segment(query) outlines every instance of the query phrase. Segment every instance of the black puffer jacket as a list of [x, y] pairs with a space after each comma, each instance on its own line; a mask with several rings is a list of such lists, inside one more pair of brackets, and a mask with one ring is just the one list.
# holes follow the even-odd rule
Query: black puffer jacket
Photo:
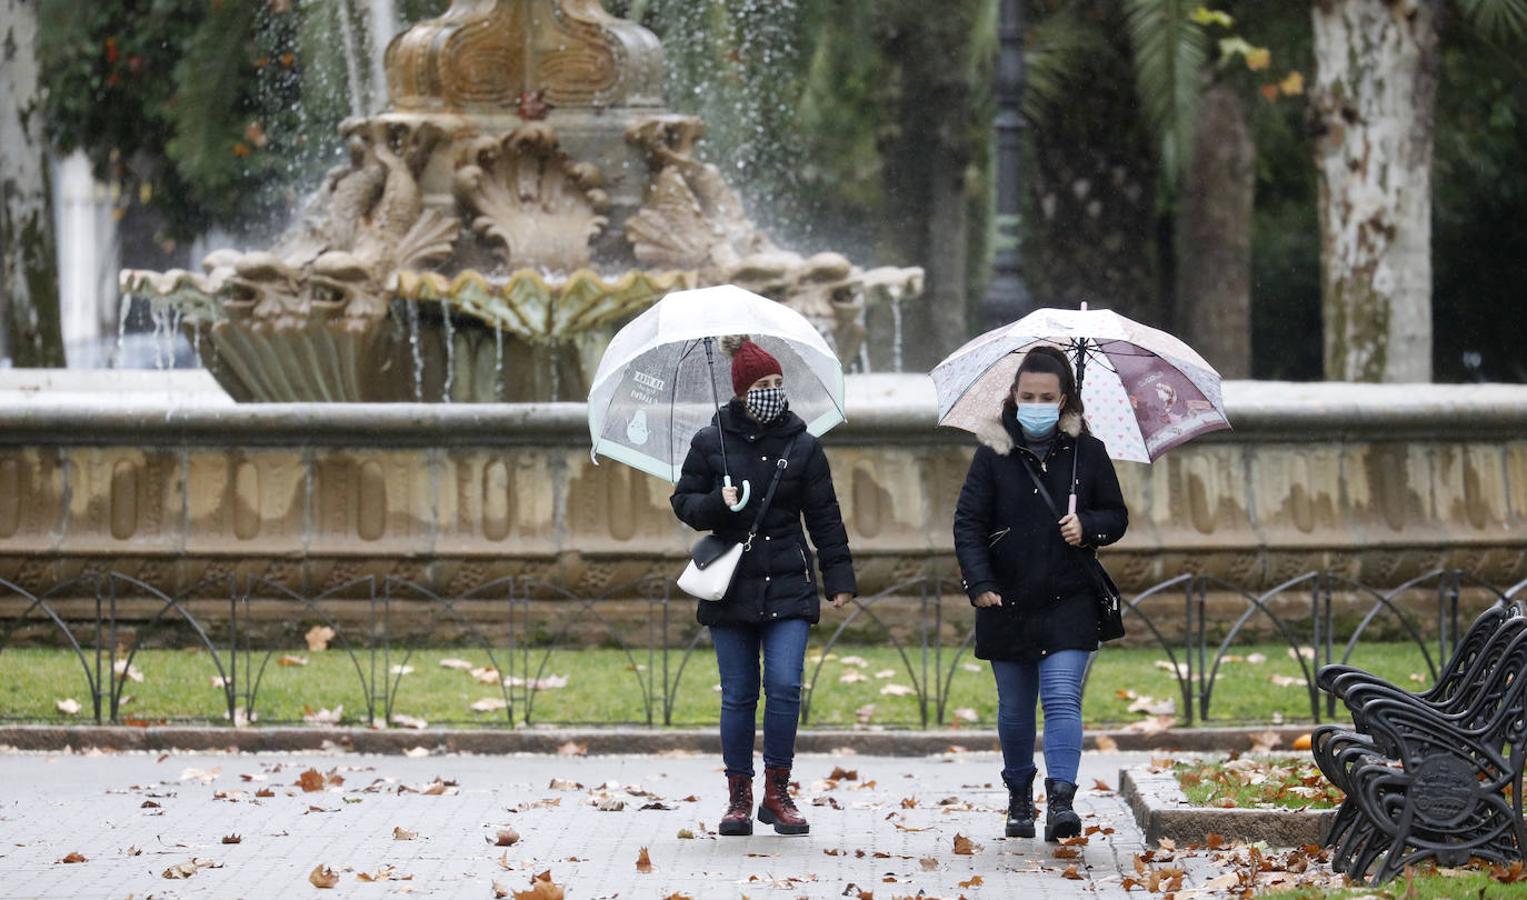
[[[819, 622], [822, 588], [829, 595], [857, 592], [848, 542], [825, 453], [799, 416], [789, 411], [767, 427], [760, 426], [735, 398], [709, 425], [695, 435], [670, 503], [679, 519], [697, 531], [710, 531], [729, 540], [743, 541], [757, 514], [780, 457], [793, 438], [795, 442], [768, 513], [750, 550], [744, 553], [731, 589], [720, 602], [698, 601], [697, 618], [701, 625], [750, 624], [796, 617]], [[741, 512], [732, 512], [722, 500], [723, 472], [721, 442], [724, 438], [733, 484], [740, 489], [744, 480], [751, 482], [751, 500]], [[814, 555], [802, 528], [802, 516], [817, 551]], [[818, 554], [822, 587], [811, 562]]]
[[954, 539], [965, 588], [972, 601], [988, 590], [1002, 596], [1002, 606], [976, 609], [976, 657], [983, 659], [1032, 659], [1063, 649], [1097, 650], [1097, 600], [1093, 584], [1084, 567], [1083, 551], [1068, 546], [1060, 533], [1058, 521], [1024, 469], [1025, 459], [1040, 475], [1063, 516], [1066, 510], [1073, 456], [1081, 448], [1078, 470], [1078, 512], [1086, 548], [1108, 545], [1123, 537], [1128, 523], [1127, 510], [1105, 445], [1092, 435], [1080, 434], [1080, 422], [1075, 416], [1066, 416], [1046, 457], [1041, 461], [1027, 448], [1011, 405], [1004, 411], [1003, 428], [982, 435], [955, 510]]

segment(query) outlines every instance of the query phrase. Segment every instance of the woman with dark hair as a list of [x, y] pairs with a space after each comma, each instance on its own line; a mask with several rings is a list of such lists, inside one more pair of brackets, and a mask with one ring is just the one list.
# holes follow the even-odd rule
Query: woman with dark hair
[[[709, 627], [721, 678], [720, 736], [730, 801], [717, 829], [724, 836], [752, 835], [753, 759], [760, 685], [766, 697], [763, 728], [764, 793], [757, 818], [780, 834], [806, 834], [810, 827], [790, 797], [789, 784], [800, 707], [805, 652], [810, 626], [820, 620], [820, 599], [824, 591], [836, 609], [847, 605], [857, 593], [851, 555], [825, 451], [800, 417], [789, 410], [782, 368], [777, 359], [751, 340], [728, 337], [722, 347], [730, 355], [734, 398], [694, 437], [670, 503], [679, 519], [691, 527], [742, 543], [756, 522], [759, 531], [746, 545], [729, 590], [719, 602], [698, 600], [698, 622]], [[747, 479], [756, 489], [742, 506], [737, 489], [724, 483], [726, 459], [735, 484]], [[777, 475], [778, 481], [771, 498], [765, 488]], [[820, 583], [812, 565], [815, 556], [821, 575]], [[816, 554], [806, 542], [808, 529]]]
[[[1004, 762], [1002, 776], [1010, 794], [1005, 834], [1010, 837], [1034, 837], [1036, 813], [1032, 797], [1037, 701], [1043, 704], [1046, 810], [1045, 839], [1051, 841], [1080, 834], [1080, 819], [1073, 808], [1082, 742], [1081, 702], [1083, 678], [1098, 642], [1098, 596], [1084, 552], [1118, 541], [1127, 529], [1128, 513], [1105, 444], [1087, 432], [1072, 366], [1063, 352], [1047, 345], [1028, 350], [996, 421], [982, 433], [955, 512], [954, 538], [965, 589], [976, 610], [975, 656], [990, 661], [998, 690], [998, 731]], [[1064, 512], [1065, 499], [1072, 491], [1073, 459], [1076, 463], [1077, 512]], [[1046, 492], [1063, 506], [1057, 513], [1044, 496]]]

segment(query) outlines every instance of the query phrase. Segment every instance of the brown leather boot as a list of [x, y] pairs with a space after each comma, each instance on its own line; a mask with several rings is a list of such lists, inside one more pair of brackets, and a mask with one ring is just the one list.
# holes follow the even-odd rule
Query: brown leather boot
[[777, 834], [805, 834], [809, 832], [809, 825], [796, 807], [789, 793], [790, 768], [766, 768], [764, 797], [758, 811], [758, 820], [766, 824], [772, 824]]
[[751, 777], [739, 775], [728, 775], [727, 780], [728, 784], [729, 800], [726, 812], [720, 821], [719, 833], [724, 836], [747, 836], [753, 834], [753, 824], [751, 816], [752, 796]]

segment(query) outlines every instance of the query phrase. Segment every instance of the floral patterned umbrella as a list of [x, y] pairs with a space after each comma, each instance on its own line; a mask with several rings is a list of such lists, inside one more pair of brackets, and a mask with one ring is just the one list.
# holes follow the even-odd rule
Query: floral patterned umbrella
[[1107, 310], [1088, 310], [1084, 304], [1080, 310], [1040, 309], [1018, 321], [978, 336], [940, 363], [932, 373], [940, 404], [940, 424], [973, 432], [997, 418], [1024, 355], [1034, 346], [1047, 345], [1064, 349], [1075, 363], [1090, 432], [1105, 443], [1113, 459], [1149, 463], [1173, 448], [1207, 432], [1230, 429], [1221, 394], [1221, 377], [1203, 358], [1178, 338]]

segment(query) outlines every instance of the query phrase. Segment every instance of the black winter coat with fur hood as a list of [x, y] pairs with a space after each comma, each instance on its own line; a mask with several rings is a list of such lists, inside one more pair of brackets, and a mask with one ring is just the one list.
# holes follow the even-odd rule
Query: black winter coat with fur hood
[[1001, 425], [979, 435], [982, 445], [977, 449], [958, 501], [953, 532], [964, 587], [972, 601], [989, 590], [1002, 596], [1002, 606], [977, 608], [975, 655], [981, 659], [1035, 659], [1063, 649], [1097, 650], [1097, 598], [1081, 551], [1068, 545], [1060, 533], [1058, 517], [1047, 505], [1024, 468], [1026, 462], [1040, 477], [1064, 516], [1074, 455], [1081, 451], [1077, 469], [1078, 511], [1085, 547], [1097, 548], [1122, 539], [1128, 524], [1128, 513], [1105, 444], [1082, 430], [1079, 416], [1065, 415], [1047, 455], [1041, 460], [1027, 447], [1011, 404], [1005, 407]]

